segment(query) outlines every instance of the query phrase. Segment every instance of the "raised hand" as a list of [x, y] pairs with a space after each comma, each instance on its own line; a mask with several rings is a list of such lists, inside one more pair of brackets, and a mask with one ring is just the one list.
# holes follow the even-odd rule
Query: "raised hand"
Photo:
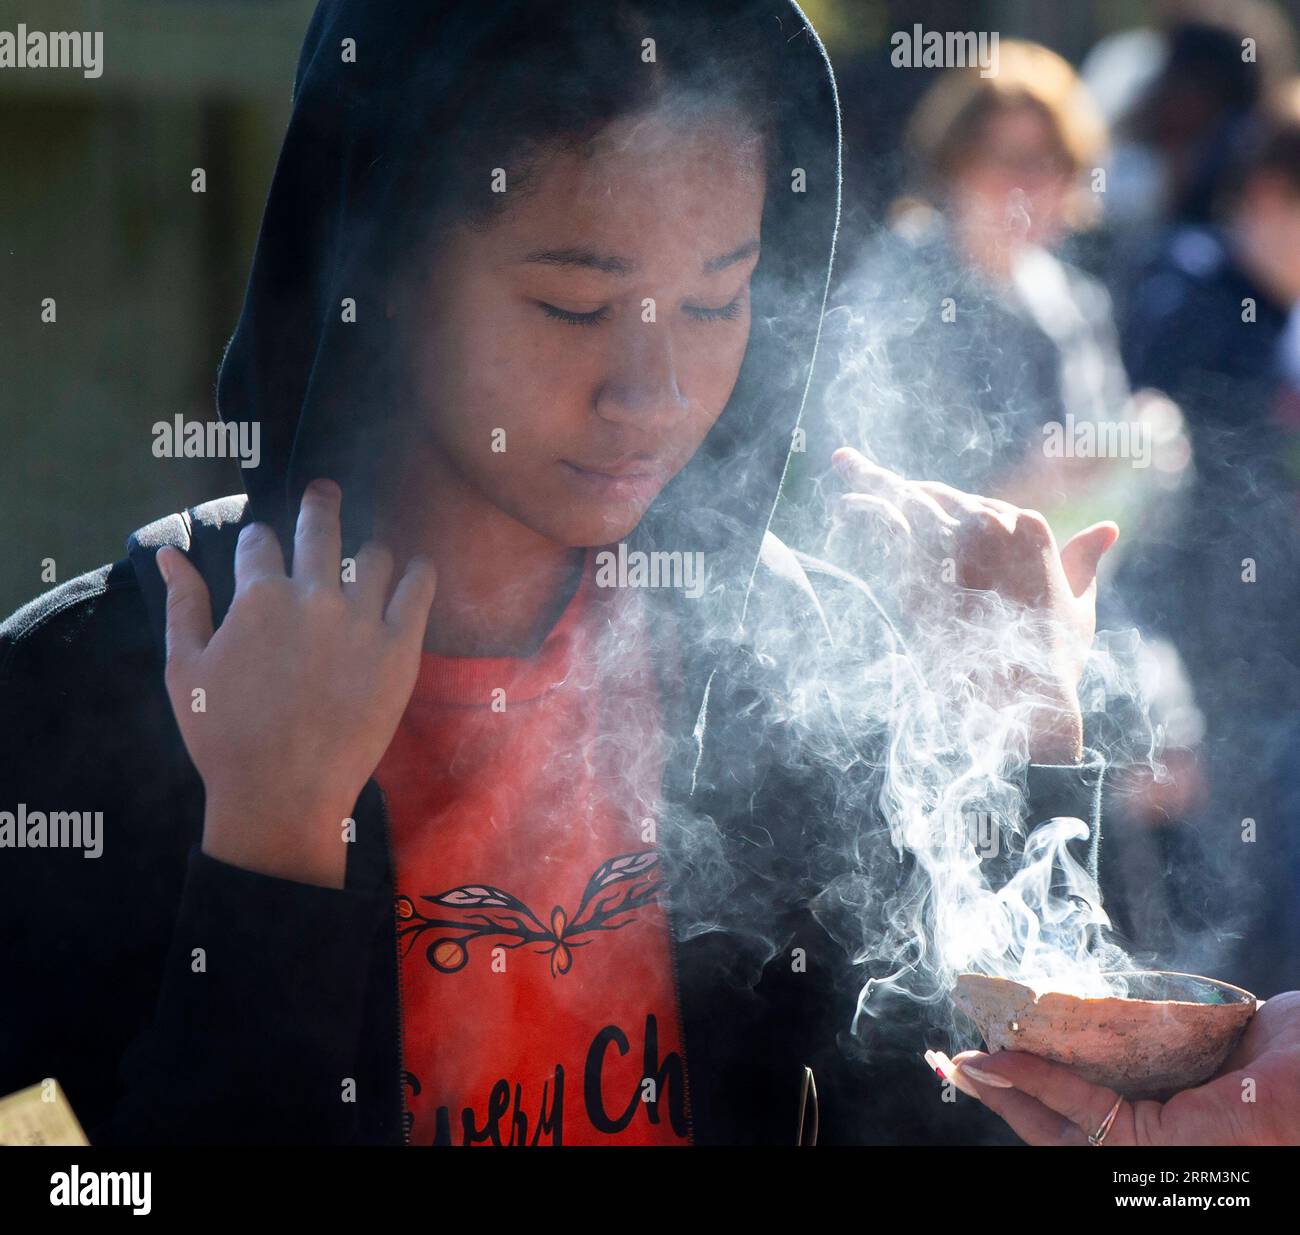
[[1031, 722], [1031, 757], [1043, 762], [1076, 760], [1082, 752], [1082, 723], [1075, 693], [1095, 631], [1096, 574], [1099, 560], [1119, 536], [1116, 524], [1101, 522], [1078, 533], [1060, 549], [1044, 516], [1002, 501], [970, 494], [937, 482], [913, 482], [875, 464], [851, 448], [841, 448], [832, 459], [850, 490], [839, 501], [845, 516], [869, 524], [873, 537], [884, 540], [906, 563], [900, 577], [907, 590], [905, 604], [916, 614], [941, 611], [944, 599], [961, 590], [994, 593], [1013, 610], [1030, 615], [1038, 643], [1019, 665], [1009, 653], [1007, 690], [1038, 700]]
[[209, 592], [201, 575], [179, 550], [164, 546], [157, 558], [167, 589], [167, 644], [166, 685], [183, 739], [207, 790], [202, 850], [220, 860], [266, 874], [337, 888], [343, 887], [347, 852], [343, 824], [395, 733], [414, 686], [437, 574], [427, 559], [412, 559], [389, 599], [394, 563], [388, 548], [370, 541], [357, 553], [354, 582], [341, 583], [340, 489], [333, 481], [316, 480], [304, 492], [295, 533], [293, 573], [288, 576], [280, 543], [269, 525], [253, 523], [242, 528], [235, 551], [235, 595], [220, 628], [214, 632]]

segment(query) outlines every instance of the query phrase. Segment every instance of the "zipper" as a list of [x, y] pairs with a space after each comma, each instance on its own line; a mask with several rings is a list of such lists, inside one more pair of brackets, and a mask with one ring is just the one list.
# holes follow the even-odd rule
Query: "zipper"
[[[401, 945], [394, 920], [392, 925], [395, 969], [396, 1010], [395, 1035], [398, 1065], [397, 1073], [398, 1123], [404, 1145], [409, 1145], [411, 1120], [405, 1101], [405, 1084], [403, 1018], [404, 992], [401, 958]], [[394, 904], [389, 909], [395, 916], [396, 878], [396, 857], [392, 840], [386, 796], [381, 786], [375, 781], [379, 796], [380, 818], [389, 860], [390, 884], [392, 888]]]
[[689, 1073], [690, 1052], [687, 1041], [686, 1021], [683, 1012], [678, 951], [678, 939], [674, 910], [666, 905], [666, 915], [669, 927], [670, 956], [679, 1038], [681, 1044], [683, 1075], [685, 1090], [684, 1110], [687, 1127], [688, 1141], [692, 1146], [696, 1144], [692, 1108], [692, 1091]]
[[799, 1118], [796, 1133], [796, 1146], [805, 1145], [804, 1130], [809, 1098], [811, 1098], [812, 1108], [811, 1134], [806, 1143], [810, 1146], [816, 1146], [819, 1129], [819, 1103], [814, 1075], [811, 1068], [804, 1065], [800, 1101]]

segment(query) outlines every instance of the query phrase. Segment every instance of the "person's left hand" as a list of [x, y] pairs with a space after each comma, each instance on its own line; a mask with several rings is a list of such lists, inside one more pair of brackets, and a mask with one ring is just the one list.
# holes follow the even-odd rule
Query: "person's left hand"
[[[1291, 990], [1262, 1003], [1232, 1055], [1214, 1079], [1162, 1102], [1153, 1100], [1123, 1101], [1103, 1143], [1108, 1146], [1300, 1144], [1300, 992]], [[1032, 1145], [1085, 1145], [1102, 1124], [1118, 1095], [1112, 1090], [1083, 1081], [1065, 1067], [1022, 1052], [986, 1053], [968, 1050], [951, 1061], [966, 1082], [963, 1086], [1003, 1119], [1023, 1140]]]
[[[857, 451], [844, 446], [831, 459], [851, 491], [839, 499], [844, 515], [870, 523], [872, 534], [899, 548], [909, 563], [908, 580], [917, 595], [904, 598], [908, 607], [919, 608], [953, 588], [993, 592], [1017, 611], [1031, 615], [1044, 645], [1027, 650], [1026, 665], [1009, 664], [1008, 694], [1036, 701], [1029, 723], [1030, 758], [1038, 763], [1075, 762], [1082, 756], [1082, 723], [1076, 691], [1095, 632], [1096, 577], [1099, 560], [1120, 535], [1116, 524], [1104, 521], [1082, 530], [1059, 549], [1049, 524], [1039, 512], [961, 491], [939, 482], [914, 482], [871, 462]], [[959, 638], [964, 626], [954, 627]]]

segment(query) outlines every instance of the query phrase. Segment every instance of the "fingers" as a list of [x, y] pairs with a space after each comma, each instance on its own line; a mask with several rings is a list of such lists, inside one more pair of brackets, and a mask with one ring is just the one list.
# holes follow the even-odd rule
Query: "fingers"
[[[1067, 1146], [1088, 1144], [1086, 1135], [1076, 1126], [1035, 1099], [1014, 1090], [997, 1090], [986, 1087], [979, 1088], [979, 1099], [1005, 1122], [1026, 1144], [1038, 1146]], [[958, 1074], [965, 1074], [969, 1084], [972, 1078], [967, 1070], [959, 1067]]]
[[436, 570], [431, 560], [418, 556], [411, 559], [395, 590], [386, 612], [385, 622], [401, 639], [422, 639], [436, 590], [437, 580]]
[[[1086, 1082], [1065, 1067], [1023, 1052], [1001, 1052], [993, 1056], [966, 1051], [953, 1062], [978, 1086], [981, 1100], [1009, 1123], [1017, 1133], [1032, 1144], [1086, 1144], [1088, 1134], [1097, 1132], [1119, 1095], [1109, 1089]], [[1119, 1128], [1119, 1117], [1107, 1137], [1107, 1144], [1132, 1139]], [[1120, 1116], [1127, 1115], [1131, 1132], [1131, 1104], [1121, 1106]], [[1011, 1082], [1012, 1088], [998, 1087], [989, 1077]]]
[[850, 447], [841, 447], [832, 454], [832, 462], [845, 481], [859, 489], [877, 491], [897, 490], [907, 485], [905, 478], [872, 462], [858, 451]]
[[283, 554], [278, 538], [271, 527], [264, 523], [249, 523], [241, 529], [236, 545], [234, 563], [235, 585], [237, 594], [260, 579], [285, 579], [285, 567]]
[[166, 606], [166, 651], [169, 664], [181, 663], [201, 653], [213, 636], [212, 606], [207, 585], [199, 572], [182, 552], [169, 544], [157, 550], [156, 561], [167, 589]]
[[968, 493], [939, 482], [920, 482], [917, 487], [931, 495], [943, 508], [956, 517], [963, 518], [975, 526], [989, 521], [996, 522], [1010, 535], [1026, 535], [1045, 552], [1056, 553], [1054, 534], [1047, 519], [1039, 512], [1001, 499]]
[[342, 495], [337, 483], [326, 478], [317, 478], [307, 486], [302, 498], [294, 536], [293, 580], [306, 586], [336, 589], [340, 587], [341, 540], [340, 516]]
[[872, 516], [879, 520], [887, 531], [906, 537], [911, 535], [911, 528], [906, 518], [892, 503], [883, 498], [857, 493], [842, 495], [838, 502], [844, 512]]
[[886, 499], [914, 523], [918, 512], [923, 510], [934, 517], [944, 529], [954, 530], [964, 521], [976, 524], [987, 521], [997, 521], [1009, 533], [1028, 532], [1047, 545], [1054, 546], [1054, 538], [1046, 519], [1039, 513], [999, 499], [968, 493], [943, 483], [934, 481], [912, 482], [872, 462], [852, 448], [843, 447], [833, 453], [832, 460], [846, 481], [874, 496]]
[[1071, 538], [1061, 550], [1061, 560], [1067, 581], [1074, 595], [1079, 598], [1094, 584], [1100, 559], [1118, 541], [1119, 527], [1112, 522], [1101, 522], [1084, 529]]
[[929, 535], [955, 529], [958, 523], [920, 486], [872, 462], [853, 448], [843, 447], [832, 454], [832, 461], [845, 481], [866, 496], [885, 500], [901, 513], [914, 531]]
[[1017, 526], [1017, 515], [1024, 512], [1010, 503], [965, 492], [940, 482], [917, 482], [916, 487], [929, 496], [947, 513], [954, 518], [981, 521], [991, 519], [997, 521], [1010, 533], [1014, 533]]
[[393, 555], [386, 545], [376, 541], [368, 541], [355, 556], [355, 578], [344, 583], [344, 593], [368, 615], [377, 620], [382, 618], [394, 567]]

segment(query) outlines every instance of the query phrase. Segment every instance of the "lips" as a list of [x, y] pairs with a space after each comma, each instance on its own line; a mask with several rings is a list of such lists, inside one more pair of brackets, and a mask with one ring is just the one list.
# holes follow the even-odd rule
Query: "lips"
[[588, 463], [577, 463], [562, 459], [561, 465], [574, 485], [580, 492], [598, 500], [639, 501], [652, 499], [662, 485], [664, 469], [653, 460], [642, 456]]
[[599, 477], [615, 480], [656, 477], [660, 472], [653, 459], [642, 457], [605, 462], [591, 463], [581, 463], [565, 460], [568, 465], [578, 471]]

